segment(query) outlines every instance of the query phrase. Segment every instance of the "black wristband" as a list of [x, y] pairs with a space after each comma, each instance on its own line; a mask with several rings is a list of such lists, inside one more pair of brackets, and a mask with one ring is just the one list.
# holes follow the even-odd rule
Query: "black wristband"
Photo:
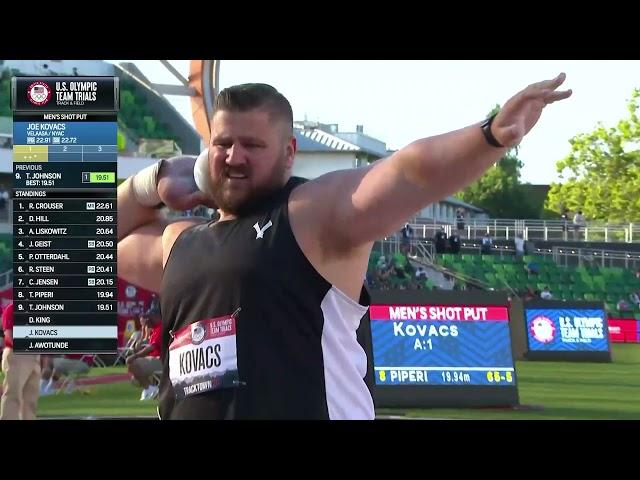
[[481, 124], [481, 128], [485, 138], [488, 143], [492, 146], [498, 148], [504, 148], [504, 146], [498, 142], [498, 141], [494, 136], [491, 130], [491, 126], [497, 114], [494, 114], [488, 118]]

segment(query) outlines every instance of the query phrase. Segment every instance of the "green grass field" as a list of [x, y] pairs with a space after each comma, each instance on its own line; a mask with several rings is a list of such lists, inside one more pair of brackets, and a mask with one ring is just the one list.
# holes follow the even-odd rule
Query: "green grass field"
[[[623, 344], [613, 346], [613, 364], [586, 363], [530, 362], [517, 362], [517, 371], [521, 404], [543, 408], [540, 410], [519, 410], [463, 409], [380, 410], [380, 414], [403, 414], [409, 417], [418, 417], [464, 419], [640, 419], [640, 345]], [[41, 398], [39, 402], [38, 416], [47, 417], [70, 416], [74, 417], [127, 416], [156, 416], [156, 402], [139, 402], [140, 389], [127, 382], [116, 384], [81, 386], [80, 390], [68, 395], [63, 393]], [[125, 368], [93, 369], [92, 375], [123, 373]]]
[[[156, 416], [156, 405], [155, 401], [145, 402], [139, 401], [141, 388], [133, 385], [129, 382], [122, 382], [113, 384], [97, 385], [79, 385], [77, 390], [70, 394], [61, 393], [40, 398], [38, 406], [38, 417], [79, 417], [132, 416]], [[93, 368], [87, 376], [96, 376], [126, 373], [126, 369], [122, 367]]]

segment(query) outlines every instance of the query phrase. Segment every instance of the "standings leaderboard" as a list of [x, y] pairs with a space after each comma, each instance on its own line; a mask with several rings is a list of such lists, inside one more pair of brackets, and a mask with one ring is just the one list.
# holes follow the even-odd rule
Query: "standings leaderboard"
[[116, 265], [117, 231], [116, 204], [117, 170], [117, 113], [119, 102], [119, 78], [109, 77], [16, 77], [12, 78], [13, 140], [14, 320], [14, 351], [48, 354], [59, 353], [100, 353], [117, 351]]

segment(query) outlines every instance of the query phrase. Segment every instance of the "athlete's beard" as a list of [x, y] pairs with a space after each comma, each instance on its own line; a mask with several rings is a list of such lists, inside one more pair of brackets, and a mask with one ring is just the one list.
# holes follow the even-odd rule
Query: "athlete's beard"
[[240, 174], [247, 175], [248, 179], [241, 181], [251, 182], [251, 173], [250, 168], [243, 166], [228, 168], [222, 171], [218, 177], [214, 178], [212, 182], [213, 192], [213, 199], [217, 207], [224, 212], [236, 216], [242, 216], [253, 210], [257, 207], [268, 197], [283, 186], [285, 178], [286, 162], [286, 158], [282, 157], [275, 165], [270, 174], [267, 180], [258, 186], [243, 186], [240, 188], [234, 188], [227, 183], [227, 173]]

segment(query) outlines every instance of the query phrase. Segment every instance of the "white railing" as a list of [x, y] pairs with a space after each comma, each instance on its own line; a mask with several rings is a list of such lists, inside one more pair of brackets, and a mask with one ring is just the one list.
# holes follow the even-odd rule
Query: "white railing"
[[[640, 222], [619, 224], [596, 222], [588, 222], [585, 227], [575, 228], [572, 222], [567, 222], [560, 220], [540, 220], [530, 219], [526, 220], [506, 219], [466, 219], [464, 223], [465, 227], [461, 233], [463, 238], [479, 238], [488, 233], [495, 239], [506, 240], [512, 240], [518, 233], [526, 240], [599, 242], [620, 242], [629, 243], [640, 242]], [[448, 237], [457, 226], [448, 223], [427, 219], [418, 218], [412, 225], [414, 235], [420, 238], [433, 238], [438, 230], [443, 227]]]
[[432, 261], [434, 252], [435, 251], [434, 246], [431, 242], [415, 242], [414, 247], [415, 245], [417, 256], [421, 257], [429, 261]]
[[[588, 248], [580, 248], [573, 246], [564, 247], [556, 246], [552, 248], [541, 248], [537, 247], [525, 253], [528, 255], [538, 255], [544, 257], [551, 257], [555, 263], [561, 266], [580, 266], [584, 265], [589, 266], [597, 265], [603, 267], [621, 267], [636, 272], [640, 266], [640, 253], [628, 251], [612, 250]], [[467, 253], [481, 254], [481, 244], [478, 242], [462, 240], [461, 245], [460, 254]], [[512, 245], [492, 245], [491, 254], [502, 257], [506, 255], [515, 255], [515, 247]], [[430, 243], [428, 239], [425, 243]]]
[[636, 252], [617, 251], [601, 249], [565, 247], [560, 247], [556, 246], [551, 249], [554, 260], [557, 264], [567, 266], [571, 258], [576, 259], [579, 266], [585, 265], [589, 266], [597, 264], [602, 267], [623, 267], [635, 271], [640, 265], [640, 255]]
[[1, 274], [0, 275], [0, 289], [1, 289], [13, 283], [13, 269], [9, 269], [11, 270], [6, 271]]
[[382, 254], [391, 256], [396, 253], [400, 252], [400, 243], [396, 238], [392, 237], [388, 237], [384, 239], [379, 241], [378, 241], [374, 247], [374, 249]]

